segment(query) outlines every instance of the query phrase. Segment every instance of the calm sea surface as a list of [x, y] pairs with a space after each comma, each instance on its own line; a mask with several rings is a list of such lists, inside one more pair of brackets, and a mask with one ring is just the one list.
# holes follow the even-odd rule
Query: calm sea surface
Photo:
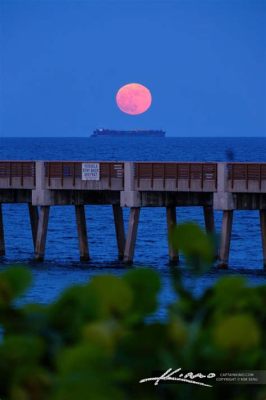
[[[63, 289], [71, 284], [85, 282], [94, 275], [110, 273], [121, 275], [125, 268], [117, 263], [117, 251], [111, 206], [86, 206], [90, 251], [92, 259], [88, 264], [79, 263], [78, 245], [75, 222], [74, 206], [51, 207], [47, 241], [46, 262], [38, 265], [32, 263], [33, 251], [27, 205], [5, 205], [3, 206], [6, 243], [6, 256], [0, 268], [5, 268], [8, 263], [25, 263], [32, 269], [34, 277], [34, 286], [25, 297], [25, 301], [47, 303], [56, 298]], [[234, 161], [256, 161], [266, 162], [266, 138], [174, 138], [152, 139], [140, 138], [136, 139], [86, 138], [1, 138], [0, 143], [0, 160], [85, 160], [202, 161], [225, 161], [229, 158]], [[241, 274], [247, 277], [252, 284], [264, 282], [266, 276], [262, 269], [262, 252], [258, 212], [237, 211], [234, 217], [230, 259], [231, 270], [227, 272], [213, 270], [201, 277], [192, 277], [184, 268], [184, 278], [188, 286], [196, 293], [200, 293], [204, 287], [211, 285], [220, 276], [226, 274]], [[160, 272], [163, 282], [163, 286], [160, 298], [162, 307], [171, 300], [172, 294], [169, 276], [165, 210], [161, 208], [143, 208], [141, 214], [135, 256], [135, 266], [145, 265]], [[197, 207], [191, 208], [177, 208], [177, 217], [179, 222], [191, 220], [203, 224], [202, 209]], [[221, 230], [221, 212], [216, 212], [215, 216], [217, 231]], [[125, 210], [125, 223], [128, 218], [128, 210]]]

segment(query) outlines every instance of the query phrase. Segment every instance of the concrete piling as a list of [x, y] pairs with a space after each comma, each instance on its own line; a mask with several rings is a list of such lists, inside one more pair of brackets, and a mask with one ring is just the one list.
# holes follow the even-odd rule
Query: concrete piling
[[131, 207], [128, 228], [124, 254], [124, 262], [130, 265], [133, 261], [135, 247], [137, 235], [138, 223], [139, 223], [140, 207]]
[[29, 212], [30, 220], [32, 235], [33, 242], [34, 248], [35, 250], [36, 245], [36, 241], [38, 226], [38, 218], [39, 220], [38, 207], [36, 206], [34, 206], [30, 203], [28, 203], [28, 208]]
[[84, 205], [75, 205], [75, 210], [77, 227], [79, 244], [80, 254], [80, 260], [83, 261], [87, 261], [90, 259], [89, 255], [89, 251], [87, 233], [86, 222], [85, 209]]
[[4, 230], [3, 216], [2, 209], [2, 205], [0, 202], [0, 256], [4, 256], [5, 254], [5, 247]]
[[206, 231], [207, 233], [214, 234], [215, 232], [215, 224], [213, 207], [211, 206], [204, 206], [203, 208], [205, 225]]
[[260, 213], [260, 219], [261, 233], [262, 241], [263, 259], [263, 266], [265, 270], [266, 268], [266, 209], [261, 209], [259, 213]]
[[[215, 224], [214, 211], [212, 206], [206, 205], [208, 206], [203, 206], [204, 219], [206, 232], [208, 234], [215, 235], [216, 230], [215, 228]], [[215, 249], [214, 260], [220, 259], [219, 258], [219, 254], [218, 247], [219, 246], [215, 245]]]
[[179, 261], [179, 257], [178, 252], [173, 248], [170, 238], [171, 240], [171, 235], [173, 228], [176, 224], [176, 207], [174, 206], [167, 206], [166, 209], [167, 222], [168, 240], [168, 241], [169, 261], [171, 265], [177, 265]]
[[123, 211], [121, 206], [117, 204], [113, 204], [112, 209], [113, 207], [113, 212], [114, 220], [116, 235], [118, 251], [118, 256], [120, 260], [123, 260], [125, 247], [125, 233], [124, 226]]
[[48, 224], [49, 216], [50, 206], [41, 206], [40, 209], [37, 231], [36, 239], [35, 254], [35, 260], [38, 261], [43, 261], [45, 253], [45, 249], [47, 233]]
[[230, 249], [231, 234], [232, 230], [233, 214], [233, 210], [225, 210], [224, 212], [223, 210], [222, 228], [220, 246], [220, 251], [219, 260], [220, 258], [219, 268], [225, 269], [228, 268], [229, 253]]

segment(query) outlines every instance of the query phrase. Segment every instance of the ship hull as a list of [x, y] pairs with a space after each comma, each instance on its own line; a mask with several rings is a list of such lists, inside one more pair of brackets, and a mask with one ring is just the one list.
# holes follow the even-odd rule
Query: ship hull
[[130, 131], [109, 130], [101, 129], [96, 129], [91, 136], [92, 137], [136, 137], [165, 137], [165, 132], [161, 130], [146, 130], [140, 131], [142, 130]]

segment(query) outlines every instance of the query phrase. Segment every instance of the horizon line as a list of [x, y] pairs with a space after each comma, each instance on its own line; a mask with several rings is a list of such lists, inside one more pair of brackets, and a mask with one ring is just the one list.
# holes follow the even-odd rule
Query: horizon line
[[[183, 139], [190, 138], [203, 138], [214, 139], [235, 138], [266, 138], [266, 134], [265, 136], [260, 135], [262, 136], [168, 136], [157, 138], [154, 139], [160, 139], [179, 138]], [[40, 138], [49, 139], [54, 138], [58, 139], [63, 138], [79, 139], [88, 138], [86, 139], [92, 138], [91, 136], [2, 136], [0, 139], [19, 139], [23, 138], [30, 139], [36, 138], [36, 139]], [[123, 139], [123, 137], [119, 136], [120, 137], [114, 138], [117, 139]], [[145, 139], [145, 137], [139, 137], [136, 139]], [[115, 137], [106, 137], [112, 139]], [[129, 138], [127, 137], [129, 136], [125, 136], [124, 138]], [[100, 137], [100, 140], [102, 140], [102, 137]], [[95, 136], [93, 138], [95, 141]]]

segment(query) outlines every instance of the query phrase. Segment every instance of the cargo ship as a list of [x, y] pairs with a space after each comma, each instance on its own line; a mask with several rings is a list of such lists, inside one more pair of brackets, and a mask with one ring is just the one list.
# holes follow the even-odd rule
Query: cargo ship
[[165, 137], [165, 131], [161, 130], [122, 130], [102, 129], [96, 129], [91, 136], [92, 137], [157, 137], [157, 138], [161, 137]]

